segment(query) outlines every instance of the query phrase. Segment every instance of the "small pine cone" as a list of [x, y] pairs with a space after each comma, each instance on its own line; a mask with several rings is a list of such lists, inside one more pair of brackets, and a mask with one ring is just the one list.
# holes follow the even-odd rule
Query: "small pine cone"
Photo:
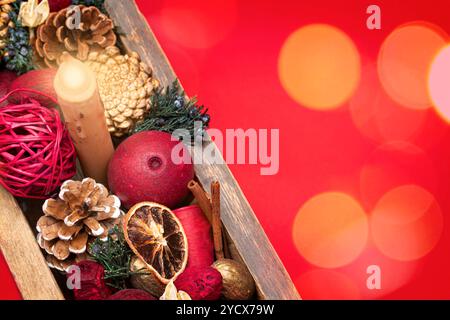
[[87, 178], [80, 182], [69, 180], [62, 185], [59, 195], [59, 199], [47, 199], [43, 206], [44, 215], [38, 220], [36, 229], [39, 233], [37, 237], [38, 244], [48, 255], [46, 259], [50, 267], [63, 271], [72, 265], [87, 258], [88, 245], [97, 238], [106, 240], [110, 229], [119, 223], [122, 213], [120, 209], [121, 204], [119, 198], [109, 194], [108, 190], [102, 184], [96, 183], [92, 178]]
[[141, 62], [139, 55], [133, 52], [128, 55], [121, 55], [119, 48], [112, 46], [101, 52], [90, 53], [86, 63], [96, 75], [100, 94], [105, 110], [105, 115], [108, 127], [111, 134], [116, 137], [121, 137], [131, 132], [137, 122], [143, 120], [150, 107], [150, 98], [155, 88], [158, 88], [158, 83], [152, 76], [152, 70], [145, 63]]
[[37, 64], [48, 67], [57, 67], [61, 62], [61, 58], [64, 53], [68, 53], [79, 60], [84, 61], [88, 58], [89, 53], [99, 51], [109, 46], [115, 45], [117, 38], [114, 32], [114, 25], [112, 20], [95, 7], [87, 7], [79, 5], [78, 7], [81, 15], [80, 20], [80, 24], [76, 26], [76, 10], [68, 12], [69, 8], [66, 8], [58, 12], [52, 12], [44, 24], [40, 25], [37, 30], [34, 45], [37, 56]]

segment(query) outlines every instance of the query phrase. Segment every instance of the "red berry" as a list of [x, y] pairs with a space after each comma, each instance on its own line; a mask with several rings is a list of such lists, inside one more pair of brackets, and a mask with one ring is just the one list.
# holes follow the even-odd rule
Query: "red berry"
[[72, 0], [49, 0], [50, 11], [52, 12], [56, 12], [66, 8], [70, 6], [72, 4]]

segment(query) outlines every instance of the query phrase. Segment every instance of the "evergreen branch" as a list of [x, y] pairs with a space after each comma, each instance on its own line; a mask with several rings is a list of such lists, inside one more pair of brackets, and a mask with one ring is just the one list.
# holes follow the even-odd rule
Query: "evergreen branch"
[[[185, 92], [181, 90], [177, 79], [172, 85], [165, 90], [161, 87], [154, 93], [151, 99], [151, 105], [150, 110], [146, 117], [141, 123], [137, 125], [134, 131], [135, 133], [153, 130], [166, 132], [171, 134], [178, 129], [185, 129], [190, 133], [191, 141], [183, 141], [186, 143], [191, 144], [199, 138], [203, 138], [210, 122], [210, 117], [207, 109], [203, 106], [199, 106], [195, 97], [189, 100], [185, 100]], [[195, 127], [196, 122], [201, 123], [201, 127]], [[186, 137], [178, 137], [182, 140]]]
[[127, 282], [130, 276], [137, 273], [130, 270], [130, 265], [133, 254], [126, 241], [123, 232], [119, 226], [115, 226], [110, 230], [107, 241], [103, 241], [98, 238], [91, 244], [89, 252], [96, 262], [100, 263], [105, 269], [105, 280], [109, 286], [118, 289], [123, 289], [127, 288]]

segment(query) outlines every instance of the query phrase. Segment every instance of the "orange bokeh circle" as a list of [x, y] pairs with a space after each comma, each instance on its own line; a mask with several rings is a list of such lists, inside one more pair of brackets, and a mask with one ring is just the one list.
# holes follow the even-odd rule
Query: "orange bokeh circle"
[[318, 110], [326, 110], [338, 108], [351, 97], [360, 80], [360, 55], [351, 38], [338, 28], [324, 24], [313, 24], [301, 28], [290, 35], [282, 46], [279, 58], [278, 70], [281, 83], [283, 87], [292, 99], [306, 107]]
[[406, 107], [414, 109], [428, 109], [432, 104], [428, 94], [427, 85], [428, 72], [434, 57], [445, 45], [448, 35], [438, 27], [430, 23], [424, 22], [413, 22], [398, 27], [387, 37], [381, 47], [378, 57], [378, 71], [381, 83], [389, 96], [398, 103]]
[[422, 258], [432, 250], [438, 242], [441, 236], [443, 227], [443, 217], [440, 207], [435, 198], [431, 193], [419, 186], [415, 185], [404, 185], [387, 192], [380, 200], [373, 211], [370, 220], [372, 238], [376, 246], [382, 253], [391, 258], [401, 261], [412, 261]]
[[307, 261], [316, 266], [324, 268], [336, 268], [349, 264], [357, 258], [364, 248], [367, 242], [368, 236], [368, 219], [364, 211], [357, 201], [348, 195], [336, 192], [331, 192], [318, 195], [312, 198], [301, 207], [296, 216], [293, 225], [292, 234], [294, 243], [298, 251]]

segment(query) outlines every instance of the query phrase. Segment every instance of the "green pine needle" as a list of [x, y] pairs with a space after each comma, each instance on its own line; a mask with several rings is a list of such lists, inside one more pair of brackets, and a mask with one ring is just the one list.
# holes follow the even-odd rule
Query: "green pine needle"
[[133, 253], [126, 241], [123, 232], [119, 226], [116, 226], [111, 229], [107, 240], [103, 241], [98, 238], [90, 245], [89, 252], [96, 262], [100, 263], [105, 269], [105, 279], [108, 285], [117, 289], [126, 289], [128, 280], [130, 276], [136, 273], [130, 271], [130, 264]]
[[[154, 93], [151, 99], [151, 108], [145, 119], [135, 127], [134, 133], [152, 130], [166, 132], [171, 134], [178, 129], [184, 129], [188, 131], [192, 140], [183, 142], [192, 144], [196, 139], [204, 137], [206, 130], [209, 126], [210, 120], [210, 116], [207, 114], [208, 110], [203, 106], [197, 105], [197, 99], [193, 98], [189, 100], [185, 100], [185, 93], [181, 89], [178, 81], [174, 81], [173, 85], [165, 90], [161, 88]], [[196, 122], [201, 123], [201, 127], [195, 127]]]
[[94, 6], [98, 8], [101, 12], [106, 13], [105, 4], [104, 6], [105, 0], [72, 0], [72, 4], [75, 5]]

